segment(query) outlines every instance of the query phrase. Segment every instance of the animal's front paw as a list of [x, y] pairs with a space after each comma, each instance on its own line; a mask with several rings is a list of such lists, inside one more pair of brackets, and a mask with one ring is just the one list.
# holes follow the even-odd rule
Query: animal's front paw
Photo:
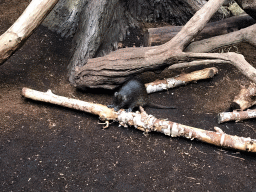
[[114, 111], [116, 112], [120, 110], [120, 108], [118, 107], [114, 107]]
[[126, 112], [132, 112], [132, 108], [127, 108], [129, 109], [125, 109]]
[[112, 104], [113, 105], [107, 105], [108, 108], [114, 108], [116, 106]]

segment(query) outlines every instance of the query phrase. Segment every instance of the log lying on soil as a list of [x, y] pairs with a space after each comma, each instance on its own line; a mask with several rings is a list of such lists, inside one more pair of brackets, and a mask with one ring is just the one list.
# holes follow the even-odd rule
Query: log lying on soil
[[248, 27], [234, 32], [223, 35], [217, 36], [199, 41], [192, 42], [188, 47], [186, 47], [185, 51], [190, 52], [198, 52], [196, 53], [205, 52], [210, 52], [214, 50], [222, 47], [231, 45], [239, 43], [244, 42], [248, 43], [256, 47], [256, 37], [255, 39], [256, 24], [253, 25]]
[[32, 33], [33, 31], [43, 20], [52, 9], [58, 1], [59, 0], [33, 0], [18, 19], [4, 34], [0, 36], [0, 65], [17, 50]]
[[240, 93], [234, 98], [233, 102], [232, 102], [230, 107], [233, 109], [239, 109], [243, 111], [244, 110], [251, 107], [252, 106], [256, 104], [256, 84], [252, 84], [247, 88], [245, 88], [241, 89]]
[[[225, 34], [236, 31], [249, 26], [255, 24], [256, 21], [248, 15], [239, 15], [241, 16], [236, 16], [219, 21], [215, 22], [208, 23], [205, 27], [198, 35], [195, 39], [195, 41], [198, 41], [203, 39]], [[182, 26], [166, 26], [164, 27], [154, 28], [150, 28], [145, 32], [144, 37], [144, 46], [149, 47], [147, 46], [152, 46], [164, 44], [170, 40], [181, 30]]]
[[214, 75], [218, 73], [218, 69], [214, 67], [210, 68], [208, 68], [190, 73], [186, 74], [182, 74], [176, 77], [164, 79], [165, 80], [157, 80], [153, 82], [146, 84], [145, 83], [146, 89], [148, 94], [151, 93], [165, 90], [183, 85], [184, 85], [192, 81], [196, 81], [204, 79], [212, 78]]
[[117, 118], [116, 112], [115, 114], [113, 110], [114, 109], [111, 109], [106, 106], [100, 104], [96, 104], [83, 101], [75, 99], [65, 97], [56, 95], [51, 92], [51, 89], [46, 92], [42, 92], [27, 88], [23, 88], [22, 91], [22, 96], [31, 99], [38, 101], [46, 102], [74, 109], [90, 113], [95, 115], [99, 115], [100, 119], [104, 120], [108, 120]]
[[141, 113], [125, 112], [124, 110], [120, 110], [116, 112], [112, 109], [110, 109], [103, 105], [99, 104], [95, 104], [74, 99], [71, 99], [56, 95], [49, 91], [45, 93], [37, 91], [27, 88], [22, 88], [22, 95], [27, 98], [40, 101], [52, 103], [71, 108], [80, 110], [98, 115], [100, 119], [107, 122], [107, 126], [109, 120], [117, 121], [121, 125], [125, 127], [129, 126], [133, 126], [138, 129], [145, 132], [149, 132], [154, 131], [162, 133], [168, 136], [175, 137], [184, 137], [192, 140], [196, 138], [197, 139], [203, 142], [226, 148], [231, 148], [237, 150], [252, 152], [256, 152], [256, 140], [249, 138], [234, 136], [226, 134], [218, 128], [217, 132], [200, 129], [192, 127], [169, 121], [158, 119], [153, 116], [146, 113], [142, 107], [140, 107]]
[[242, 55], [234, 53], [227, 53], [223, 54], [213, 53], [194, 53], [182, 52], [184, 49], [203, 28], [207, 22], [222, 4], [225, 0], [209, 0], [190, 20], [175, 37], [163, 45], [151, 47], [132, 48], [120, 49], [105, 56], [91, 59], [82, 67], [76, 68], [73, 85], [78, 88], [90, 87], [91, 88], [97, 88], [114, 89], [124, 82], [132, 76], [147, 71], [158, 69], [159, 67], [163, 67], [181, 62], [190, 62], [197, 59], [207, 59], [214, 60], [218, 59], [225, 63], [229, 62], [235, 66], [245, 75], [254, 82], [256, 83], [256, 69], [247, 62]]
[[251, 110], [249, 109], [245, 111], [236, 111], [236, 110], [232, 112], [223, 112], [218, 114], [218, 122], [219, 124], [222, 123], [230, 121], [235, 121], [237, 122], [242, 121], [248, 119], [256, 118], [256, 110]]

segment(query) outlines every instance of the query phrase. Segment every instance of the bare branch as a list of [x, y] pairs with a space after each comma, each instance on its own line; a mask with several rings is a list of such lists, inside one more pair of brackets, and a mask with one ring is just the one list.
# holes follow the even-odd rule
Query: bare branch
[[[215, 36], [221, 35], [236, 31], [249, 26], [255, 24], [255, 20], [248, 15], [246, 14], [242, 14], [244, 15], [235, 16], [215, 22], [213, 22], [207, 23], [203, 30], [196, 36], [194, 40], [197, 41]], [[144, 46], [151, 46], [160, 45], [165, 43], [172, 39], [182, 28], [184, 26], [163, 26], [165, 27], [154, 28], [150, 28], [145, 32], [144, 39]]]
[[23, 13], [17, 20], [4, 34], [0, 36], [0, 64], [2, 64], [7, 58], [11, 56], [11, 54], [19, 48], [26, 39], [30, 36], [33, 31], [43, 20], [52, 9], [58, 1], [59, 0], [33, 0], [26, 9]]
[[187, 52], [209, 52], [221, 47], [230, 45], [235, 44], [241, 42], [247, 42], [254, 46], [256, 46], [256, 41], [254, 37], [255, 37], [256, 31], [256, 24], [253, 25], [248, 27], [228, 34], [222, 35], [199, 41], [192, 42], [185, 50]]
[[197, 59], [221, 59], [225, 61], [225, 62], [229, 62], [233, 65], [243, 74], [256, 83], [256, 69], [252, 66], [245, 60], [243, 55], [232, 52], [226, 53], [196, 53], [188, 52], [184, 52], [180, 55], [183, 55], [184, 58]]
[[153, 47], [129, 48], [118, 50], [103, 57], [94, 58], [88, 60], [87, 64], [82, 67], [77, 68], [74, 74], [74, 86], [79, 87], [103, 88], [114, 89], [128, 79], [132, 75], [164, 66], [166, 66], [166, 63], [172, 64], [177, 63], [178, 59], [179, 59], [184, 47], [191, 42], [192, 39], [200, 32], [211, 17], [218, 9], [225, 0], [209, 0], [190, 20], [175, 37], [168, 42], [162, 45]]
[[204, 59], [206, 60], [200, 60], [188, 62], [185, 62], [174, 64], [167, 68], [170, 69], [175, 69], [187, 67], [197, 66], [202, 65], [215, 64], [226, 63], [230, 64], [230, 61], [221, 60], [221, 59], [210, 60]]
[[145, 132], [149, 132], [154, 131], [162, 133], [168, 136], [175, 137], [184, 137], [191, 140], [196, 139], [211, 144], [222, 147], [251, 152], [256, 152], [256, 140], [249, 138], [234, 136], [226, 134], [218, 128], [217, 132], [209, 131], [192, 127], [169, 121], [158, 119], [153, 116], [146, 113], [142, 107], [140, 107], [141, 113], [126, 112], [122, 110], [116, 112], [112, 109], [110, 109], [103, 105], [90, 103], [73, 99], [71, 99], [55, 95], [49, 91], [44, 93], [26, 88], [23, 88], [22, 93], [23, 96], [32, 99], [51, 103], [60, 105], [71, 108], [80, 110], [99, 115], [101, 119], [108, 122], [110, 120], [118, 121], [122, 126], [133, 126], [138, 129]]

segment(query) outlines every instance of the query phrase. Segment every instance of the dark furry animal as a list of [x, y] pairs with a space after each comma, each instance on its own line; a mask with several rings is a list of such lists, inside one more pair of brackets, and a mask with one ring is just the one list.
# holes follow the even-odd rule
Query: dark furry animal
[[149, 100], [145, 85], [139, 80], [137, 79], [133, 79], [128, 81], [121, 87], [121, 89], [117, 92], [115, 92], [113, 105], [109, 105], [108, 107], [112, 108], [116, 111], [117, 111], [123, 108], [126, 109], [127, 112], [131, 112], [134, 108], [141, 106], [147, 106], [155, 108], [169, 109], [173, 109], [176, 108], [171, 106], [169, 107], [150, 103]]

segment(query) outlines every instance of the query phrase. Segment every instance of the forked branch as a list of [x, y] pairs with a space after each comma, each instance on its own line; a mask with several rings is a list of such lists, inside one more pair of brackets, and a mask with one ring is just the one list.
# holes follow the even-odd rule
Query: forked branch
[[174, 64], [178, 67], [180, 62], [189, 64], [195, 60], [207, 59], [207, 63], [211, 60], [216, 63], [218, 60], [221, 63], [230, 63], [237, 67], [241, 72], [254, 82], [256, 82], [256, 70], [246, 61], [242, 55], [235, 53], [227, 53], [223, 54], [211, 53], [193, 53], [183, 52], [184, 48], [192, 41], [222, 4], [225, 0], [209, 0], [190, 20], [181, 30], [178, 34], [165, 44], [159, 46], [135, 48], [128, 48], [115, 51], [106, 56], [90, 59], [88, 61], [84, 66], [76, 69], [74, 80], [74, 86], [78, 87], [102, 88], [113, 89], [117, 87], [129, 78], [129, 77], [143, 72], [152, 70]]

